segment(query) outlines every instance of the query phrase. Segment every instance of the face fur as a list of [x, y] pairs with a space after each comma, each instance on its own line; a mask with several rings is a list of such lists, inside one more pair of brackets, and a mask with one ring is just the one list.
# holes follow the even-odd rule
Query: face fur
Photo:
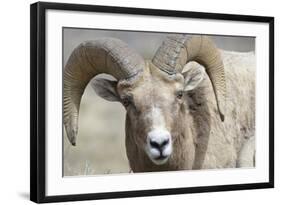
[[120, 96], [120, 101], [127, 110], [127, 118], [130, 122], [131, 127], [130, 128], [135, 141], [147, 155], [151, 161], [157, 165], [165, 164], [173, 152], [173, 142], [178, 135], [177, 131], [180, 123], [178, 120], [183, 113], [185, 104], [184, 100], [184, 80], [182, 74], [169, 75], [158, 69], [154, 69], [148, 66], [148, 69], [144, 71], [143, 76], [134, 84], [129, 86], [125, 85], [120, 82], [117, 86], [118, 95]]
[[147, 62], [146, 69], [134, 81], [122, 80], [118, 82], [104, 79], [98, 79], [93, 82], [92, 86], [98, 95], [109, 101], [118, 101], [123, 104], [127, 112], [127, 120], [128, 127], [126, 126], [127, 137], [134, 138], [129, 140], [134, 142], [140, 151], [146, 154], [152, 162], [157, 165], [161, 165], [166, 163], [173, 152], [173, 143], [181, 134], [182, 122], [186, 115], [186, 104], [185, 95], [186, 91], [194, 89], [203, 79], [204, 72], [197, 67], [191, 68], [183, 73], [178, 73], [170, 75]]

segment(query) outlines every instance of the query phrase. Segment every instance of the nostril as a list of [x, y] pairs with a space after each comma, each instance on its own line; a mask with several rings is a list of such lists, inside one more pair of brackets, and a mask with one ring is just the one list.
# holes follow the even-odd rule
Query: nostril
[[156, 141], [150, 140], [150, 143], [151, 147], [155, 148], [160, 149], [167, 145], [169, 143], [169, 139], [167, 139], [161, 142], [160, 143]]
[[169, 139], [167, 139], [163, 141], [160, 146], [162, 147], [168, 144], [169, 143]]
[[172, 140], [171, 137], [170, 133], [168, 131], [160, 129], [155, 129], [151, 131], [147, 134], [146, 142], [148, 146], [148, 148], [149, 148], [153, 149], [151, 151], [156, 153], [157, 151], [160, 152], [170, 150], [172, 144], [171, 141]]
[[152, 148], [153, 147], [159, 149], [160, 147], [160, 145], [155, 141], [150, 140], [150, 144]]

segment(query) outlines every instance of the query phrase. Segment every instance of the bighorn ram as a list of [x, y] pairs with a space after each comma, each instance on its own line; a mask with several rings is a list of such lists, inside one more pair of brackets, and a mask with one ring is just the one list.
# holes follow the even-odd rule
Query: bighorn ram
[[[76, 137], [78, 129], [78, 117], [80, 101], [86, 86], [92, 78], [101, 73], [112, 75], [118, 81], [112, 81], [102, 78], [93, 82], [93, 87], [98, 95], [110, 101], [120, 101], [127, 111], [126, 118], [126, 151], [131, 169], [135, 172], [193, 169], [237, 167], [242, 166], [253, 166], [254, 160], [255, 110], [255, 61], [254, 53], [239, 53], [219, 50], [209, 37], [198, 35], [191, 38], [184, 35], [171, 35], [166, 38], [151, 61], [144, 59], [120, 40], [111, 38], [106, 38], [82, 43], [74, 50], [69, 58], [64, 71], [64, 123], [67, 135], [72, 145], [76, 145]], [[193, 61], [198, 63], [188, 63]]]

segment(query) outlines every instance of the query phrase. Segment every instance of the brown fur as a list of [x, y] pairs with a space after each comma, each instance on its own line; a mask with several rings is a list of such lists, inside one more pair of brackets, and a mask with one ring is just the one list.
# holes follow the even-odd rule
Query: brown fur
[[[126, 130], [126, 150], [130, 165], [134, 172], [197, 169], [205, 169], [235, 167], [239, 152], [243, 144], [249, 137], [254, 135], [255, 129], [255, 72], [254, 53], [243, 54], [231, 52], [222, 52], [225, 68], [227, 91], [227, 95], [225, 119], [223, 123], [219, 117], [212, 85], [206, 73], [204, 79], [196, 89], [186, 92], [184, 98], [180, 100], [175, 97], [176, 90], [183, 88], [183, 77], [179, 74], [173, 76], [169, 76], [165, 73], [148, 64], [141, 78], [133, 84], [125, 86], [120, 82], [117, 87], [118, 93], [121, 98], [129, 94], [133, 99], [133, 104], [127, 107]], [[144, 147], [147, 134], [150, 128], [151, 122], [145, 117], [148, 112], [151, 105], [159, 107], [163, 112], [165, 119], [166, 127], [172, 136], [173, 146], [173, 152], [168, 161], [162, 165], [156, 165], [150, 160], [144, 150]], [[190, 66], [199, 66], [197, 63]]]

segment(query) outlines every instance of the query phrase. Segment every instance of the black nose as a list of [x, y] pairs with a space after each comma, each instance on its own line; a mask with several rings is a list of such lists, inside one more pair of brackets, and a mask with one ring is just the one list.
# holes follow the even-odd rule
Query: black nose
[[152, 140], [150, 140], [150, 146], [153, 148], [155, 148], [161, 151], [169, 142], [169, 139], [167, 139], [161, 142], [159, 142]]

